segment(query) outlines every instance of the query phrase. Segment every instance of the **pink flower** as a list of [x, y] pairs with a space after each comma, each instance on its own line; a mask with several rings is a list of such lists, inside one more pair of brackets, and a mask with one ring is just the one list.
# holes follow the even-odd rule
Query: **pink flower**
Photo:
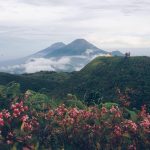
[[117, 136], [121, 136], [121, 132], [122, 132], [121, 128], [119, 126], [115, 125], [114, 130], [114, 134]]
[[144, 128], [146, 132], [150, 133], [150, 119], [149, 118], [145, 118], [142, 122], [141, 120], [140, 126]]
[[79, 114], [83, 119], [86, 119], [92, 116], [93, 114], [93, 113], [85, 110], [81, 110], [80, 109]]
[[55, 108], [56, 113], [60, 116], [62, 116], [69, 110], [66, 109], [64, 104], [60, 106], [56, 109]]
[[117, 111], [117, 110], [113, 105], [110, 110], [111, 113], [113, 113]]
[[31, 131], [33, 128], [30, 122], [24, 122], [24, 124], [23, 129], [29, 131], [27, 130]]
[[0, 116], [0, 118], [3, 118], [3, 113], [1, 111]]
[[25, 122], [26, 121], [29, 119], [28, 115], [24, 115], [21, 119], [21, 121]]
[[123, 125], [127, 128], [129, 128], [134, 132], [138, 131], [137, 130], [137, 124], [135, 123], [131, 120], [127, 120], [126, 122], [125, 120], [125, 125]]
[[13, 111], [13, 117], [17, 117], [20, 116], [20, 110], [17, 108], [16, 107]]
[[107, 108], [103, 106], [101, 109], [101, 113], [104, 114], [108, 112]]
[[77, 108], [74, 108], [70, 110], [68, 114], [71, 115], [69, 116], [74, 118], [77, 117], [78, 113], [79, 115], [79, 110], [78, 112]]
[[23, 107], [23, 103], [24, 104], [22, 100], [19, 104], [20, 107]]
[[28, 111], [28, 106], [24, 106], [24, 110], [27, 111]]
[[4, 126], [4, 121], [1, 117], [0, 120], [0, 126]]
[[116, 119], [117, 118], [121, 117], [121, 112], [119, 111], [118, 110], [115, 114]]
[[16, 107], [16, 105], [12, 104], [11, 107], [11, 109], [15, 109]]
[[7, 119], [12, 116], [9, 114], [11, 113], [7, 112], [9, 111], [4, 109], [2, 112], [3, 113], [3, 117]]
[[20, 104], [18, 103], [15, 104], [16, 108], [19, 108]]
[[115, 113], [114, 114], [116, 118], [118, 117], [121, 117], [121, 112], [117, 106], [112, 106], [112, 108], [110, 110], [111, 113]]
[[3, 114], [1, 112], [0, 115], [0, 126], [4, 126]]
[[68, 126], [74, 124], [74, 119], [72, 118], [65, 118], [67, 119], [63, 119], [61, 123], [60, 121], [60, 125], [64, 125]]
[[15, 117], [15, 118], [20, 116], [21, 114], [22, 113], [28, 110], [28, 107], [27, 106], [23, 106], [23, 101], [19, 102], [21, 103], [12, 104], [11, 107], [12, 111], [13, 109], [13, 117]]
[[5, 118], [9, 118], [11, 116], [9, 112], [8, 112], [5, 114], [4, 115]]

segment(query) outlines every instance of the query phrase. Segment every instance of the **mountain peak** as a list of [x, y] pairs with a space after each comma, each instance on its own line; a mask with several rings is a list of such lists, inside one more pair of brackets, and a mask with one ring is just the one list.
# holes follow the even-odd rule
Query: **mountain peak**
[[77, 39], [73, 41], [69, 44], [83, 44], [81, 45], [85, 44], [83, 45], [87, 44], [85, 45], [89, 44], [87, 45], [93, 45], [86, 40], [84, 39]]
[[89, 42], [87, 40], [83, 39], [75, 39], [74, 42]]
[[98, 54], [96, 53], [106, 54], [107, 52], [98, 48], [84, 39], [77, 39], [73, 41], [69, 44], [61, 48], [56, 50], [51, 53], [48, 54], [47, 57], [55, 57], [70, 56], [76, 56], [85, 54], [88, 51], [86, 50], [91, 50], [92, 52], [93, 53]]
[[43, 57], [47, 55], [47, 54], [52, 52], [56, 50], [66, 46], [63, 42], [59, 42], [55, 43], [45, 49], [38, 52], [30, 56], [35, 57]]
[[60, 48], [66, 45], [62, 42], [58, 42], [53, 44], [48, 48]]

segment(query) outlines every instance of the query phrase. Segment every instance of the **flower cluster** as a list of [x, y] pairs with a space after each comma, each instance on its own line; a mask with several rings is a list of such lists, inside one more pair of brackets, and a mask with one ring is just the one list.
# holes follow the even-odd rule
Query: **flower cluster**
[[108, 112], [107, 108], [103, 106], [101, 109], [101, 114], [103, 115], [107, 113]]
[[67, 110], [64, 104], [55, 109], [56, 114], [60, 116], [64, 116], [67, 111]]
[[115, 125], [114, 130], [114, 134], [117, 136], [121, 136], [122, 134], [122, 129], [117, 125]]
[[[150, 129], [150, 118], [146, 118], [142, 121], [141, 121], [140, 125], [146, 129]], [[150, 131], [150, 130], [148, 131], [149, 133]]]
[[127, 120], [124, 122], [124, 126], [126, 129], [130, 129], [130, 131], [135, 132], [137, 131], [137, 127], [138, 127], [136, 123], [131, 120]]
[[119, 106], [112, 106], [110, 110], [110, 112], [114, 114], [116, 118], [117, 117], [121, 117], [121, 112], [118, 107]]
[[[25, 105], [23, 101], [12, 104], [10, 109], [6, 110], [5, 109], [0, 112], [0, 127], [2, 140], [1, 142], [5, 142], [5, 144], [13, 145], [16, 143], [21, 143], [21, 145], [24, 145], [32, 150], [35, 144], [34, 141], [32, 144], [32, 139], [37, 140], [36, 142], [43, 147], [47, 148], [53, 146], [50, 144], [57, 140], [57, 141], [61, 146], [66, 144], [74, 147], [77, 149], [97, 149], [98, 146], [100, 150], [108, 146], [115, 149], [116, 147], [125, 149], [136, 150], [136, 149], [142, 141], [138, 141], [137, 136], [143, 140], [143, 144], [146, 148], [150, 146], [150, 140], [148, 135], [150, 132], [150, 115], [146, 111], [145, 105], [143, 106], [138, 119], [137, 117], [137, 121], [132, 121], [134, 120], [124, 118], [123, 113], [123, 109], [121, 109], [117, 106], [112, 106], [108, 108], [104, 106], [100, 108], [96, 107], [88, 107], [84, 109], [80, 109], [76, 107], [67, 107], [63, 104], [54, 109], [49, 108], [48, 110], [44, 111], [37, 111], [29, 109]], [[78, 147], [74, 146], [78, 145]]]
[[145, 105], [141, 107], [143, 108], [142, 109], [140, 113], [139, 112], [139, 116], [143, 119], [141, 119], [140, 125], [144, 130], [145, 132], [150, 133], [150, 115], [148, 112], [147, 114], [146, 105]]
[[13, 109], [13, 117], [19, 117], [21, 113], [27, 111], [28, 109], [28, 107], [23, 105], [23, 101], [19, 102], [21, 103], [12, 104], [11, 107], [12, 111]]
[[4, 111], [3, 109], [1, 113], [0, 111], [0, 126], [4, 126], [4, 124], [5, 120], [9, 119], [11, 116], [9, 112], [7, 111], [9, 110], [4, 109]]

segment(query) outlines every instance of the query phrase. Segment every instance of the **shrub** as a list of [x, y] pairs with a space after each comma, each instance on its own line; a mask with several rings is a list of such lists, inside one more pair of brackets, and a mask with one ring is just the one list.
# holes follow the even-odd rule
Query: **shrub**
[[87, 107], [84, 109], [80, 109], [76, 107], [67, 107], [63, 104], [56, 108], [52, 108], [48, 107], [48, 109], [44, 111], [37, 111], [30, 108], [25, 105], [25, 104], [28, 99], [21, 99], [16, 102], [12, 102], [8, 110], [4, 109], [0, 112], [0, 131], [1, 129], [0, 145], [6, 147], [2, 149], [16, 148], [17, 149], [28, 149], [33, 150], [37, 149], [41, 150], [48, 149], [69, 149], [84, 150], [82, 149], [92, 150], [99, 149], [97, 150], [107, 149], [124, 149], [133, 150], [148, 149], [150, 146], [150, 115], [146, 111], [146, 106], [143, 106], [141, 111], [137, 114], [137, 118], [135, 121], [130, 118], [124, 118], [124, 109], [120, 108], [116, 105], [112, 105], [107, 108], [104, 104], [101, 108], [95, 107]]

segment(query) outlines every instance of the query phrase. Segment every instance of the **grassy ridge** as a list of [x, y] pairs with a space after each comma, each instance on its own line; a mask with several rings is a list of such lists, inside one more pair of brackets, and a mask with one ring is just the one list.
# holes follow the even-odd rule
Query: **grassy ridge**
[[17, 75], [13, 75], [2, 73], [0, 75], [0, 84], [6, 84], [10, 82], [10, 81], [14, 81], [20, 83], [23, 90], [31, 89], [35, 91], [45, 90], [48, 94], [54, 96], [59, 97], [66, 96], [67, 93], [71, 93], [76, 94], [79, 99], [84, 99], [85, 95], [91, 93], [91, 92], [95, 93], [99, 93], [99, 97], [106, 100], [112, 99], [112, 100], [116, 99], [116, 89], [120, 89], [122, 91], [129, 89], [133, 90], [131, 97], [133, 101], [136, 100], [138, 104], [136, 105], [140, 105], [144, 102], [149, 103], [150, 95], [150, 57], [132, 57], [128, 58], [120, 57], [98, 57], [78, 72], [68, 73], [42, 72], [31, 74]]

